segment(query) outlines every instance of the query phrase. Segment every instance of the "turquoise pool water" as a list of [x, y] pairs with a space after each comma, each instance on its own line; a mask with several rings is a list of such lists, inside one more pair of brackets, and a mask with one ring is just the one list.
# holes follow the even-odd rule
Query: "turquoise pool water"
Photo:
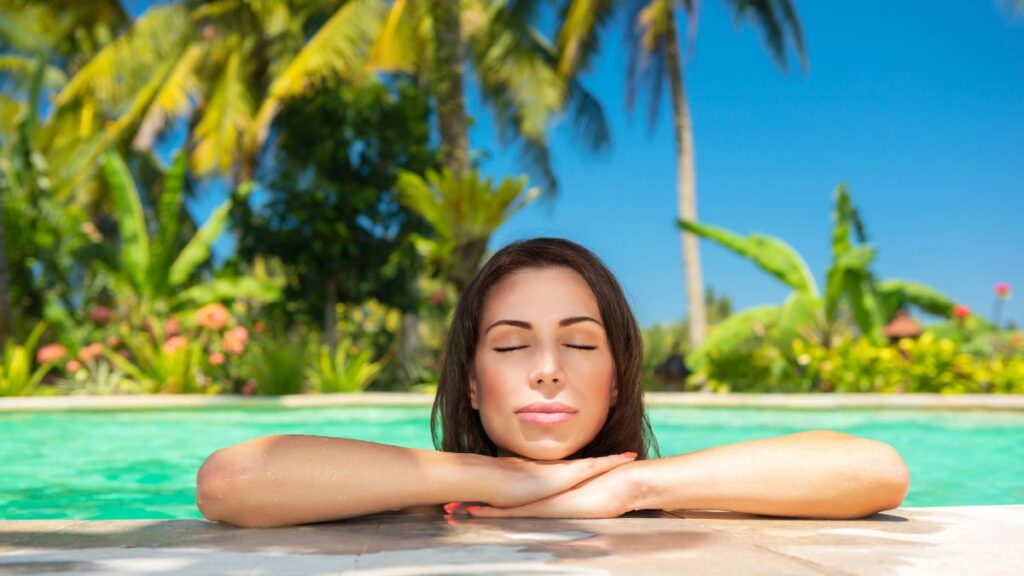
[[[158, 410], [149, 411], [0, 413], [0, 519], [98, 519], [201, 518], [194, 504], [194, 474], [206, 456], [219, 448], [259, 436], [276, 433], [300, 433], [347, 437], [421, 448], [432, 448], [428, 431], [429, 407]], [[650, 414], [663, 455], [668, 456], [722, 444], [819, 428], [833, 429], [891, 443], [902, 453], [911, 471], [912, 485], [905, 506], [1024, 504], [1024, 413], [909, 411], [716, 409], [712, 408], [652, 408]]]

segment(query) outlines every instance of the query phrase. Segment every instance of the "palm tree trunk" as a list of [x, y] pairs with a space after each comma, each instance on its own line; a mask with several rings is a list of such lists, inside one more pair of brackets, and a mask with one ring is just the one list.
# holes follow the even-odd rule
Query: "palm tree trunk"
[[4, 199], [0, 195], [0, 350], [2, 350], [7, 339], [11, 334], [13, 309], [10, 302], [9, 277], [9, 272], [6, 247], [6, 229], [4, 217]]
[[459, 0], [433, 0], [432, 9], [435, 35], [434, 94], [437, 104], [438, 121], [442, 148], [446, 166], [456, 175], [466, 172], [469, 168], [468, 153], [468, 132], [463, 89], [463, 49], [461, 35]]
[[337, 323], [336, 308], [337, 302], [338, 280], [336, 276], [332, 276], [327, 279], [325, 290], [324, 325], [323, 335], [331, 353], [333, 355], [337, 347], [338, 336], [337, 331]]
[[[669, 76], [674, 123], [674, 132], [677, 150], [678, 212], [681, 219], [697, 221], [696, 200], [695, 161], [691, 121], [685, 93], [679, 39], [673, 10], [668, 23], [666, 58], [665, 63]], [[694, 234], [680, 230], [687, 302], [687, 314], [691, 347], [696, 347], [703, 340], [706, 330], [706, 310], [698, 238]]]

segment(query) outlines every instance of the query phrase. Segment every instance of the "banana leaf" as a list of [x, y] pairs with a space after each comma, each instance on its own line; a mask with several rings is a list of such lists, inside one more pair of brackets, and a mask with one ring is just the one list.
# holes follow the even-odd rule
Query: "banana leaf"
[[781, 308], [773, 305], [767, 305], [751, 308], [731, 316], [715, 327], [711, 331], [699, 346], [694, 349], [687, 357], [687, 365], [692, 371], [696, 372], [706, 367], [710, 354], [734, 349], [753, 337], [757, 336], [759, 332], [766, 329], [777, 321]]
[[883, 308], [886, 319], [891, 320], [901, 306], [909, 304], [918, 308], [927, 313], [933, 314], [944, 317], [950, 317], [955, 304], [951, 299], [933, 288], [924, 284], [900, 279], [890, 279], [879, 282], [876, 286]]
[[146, 276], [149, 270], [150, 256], [149, 238], [145, 217], [138, 192], [128, 168], [120, 156], [115, 153], [109, 153], [104, 156], [103, 170], [112, 192], [121, 243], [121, 268], [125, 275], [130, 278], [136, 290], [144, 294], [146, 290]]
[[818, 290], [815, 281], [805, 261], [791, 246], [780, 239], [756, 233], [743, 237], [722, 228], [680, 219], [677, 224], [683, 229], [706, 239], [711, 240], [741, 256], [746, 257], [759, 267], [795, 290], [817, 296]]

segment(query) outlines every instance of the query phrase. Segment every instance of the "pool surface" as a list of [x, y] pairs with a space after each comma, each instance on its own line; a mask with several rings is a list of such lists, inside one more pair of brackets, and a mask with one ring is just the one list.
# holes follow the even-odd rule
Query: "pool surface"
[[[102, 411], [0, 413], [0, 519], [113, 519], [202, 518], [194, 504], [195, 472], [206, 457], [216, 449], [266, 434], [297, 433], [345, 437], [430, 449], [429, 407], [365, 407]], [[911, 488], [903, 507], [999, 504], [1024, 504], [1024, 412], [905, 410], [811, 410], [653, 407], [649, 410], [663, 457], [739, 441], [776, 436], [811, 429], [831, 429], [887, 442], [899, 449], [912, 473]]]

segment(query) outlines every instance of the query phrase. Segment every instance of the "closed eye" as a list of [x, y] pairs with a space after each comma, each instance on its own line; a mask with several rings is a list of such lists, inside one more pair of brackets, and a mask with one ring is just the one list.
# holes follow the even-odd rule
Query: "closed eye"
[[[515, 347], [494, 348], [493, 350], [500, 353], [503, 352], [509, 352], [521, 349], [528, 346], [519, 346]], [[598, 348], [594, 346], [577, 345], [567, 344], [568, 347], [581, 350], [594, 350]]]

